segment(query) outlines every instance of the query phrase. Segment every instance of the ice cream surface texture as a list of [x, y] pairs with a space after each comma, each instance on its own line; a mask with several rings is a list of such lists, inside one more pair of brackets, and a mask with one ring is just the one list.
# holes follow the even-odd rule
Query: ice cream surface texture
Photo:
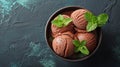
[[57, 55], [58, 53], [58, 55], [63, 57], [67, 57], [71, 56], [74, 52], [74, 47], [73, 42], [72, 44], [73, 38], [71, 36], [63, 34], [64, 35], [59, 36], [55, 38], [54, 39], [52, 43], [53, 50], [54, 50]]
[[84, 16], [84, 14], [89, 10], [83, 9], [77, 9], [79, 10], [75, 10], [71, 15], [71, 17], [73, 21], [73, 23], [77, 28], [85, 30], [86, 28], [87, 22]]

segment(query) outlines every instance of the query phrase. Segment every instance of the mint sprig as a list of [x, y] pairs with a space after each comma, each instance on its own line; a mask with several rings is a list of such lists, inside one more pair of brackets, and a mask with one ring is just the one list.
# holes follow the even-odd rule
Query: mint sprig
[[85, 46], [87, 42], [84, 40], [80, 42], [79, 40], [73, 40], [73, 43], [75, 47], [75, 51], [76, 53], [80, 52], [85, 55], [89, 55], [89, 51], [86, 46]]
[[85, 14], [85, 18], [88, 22], [87, 27], [86, 25], [86, 30], [89, 32], [94, 30], [98, 27], [103, 27], [101, 26], [105, 25], [108, 20], [108, 15], [105, 13], [100, 14], [97, 16], [96, 16], [90, 12], [86, 12]]
[[103, 27], [101, 26], [105, 25], [108, 20], [108, 15], [104, 13], [103, 13], [99, 15], [98, 14], [97, 20], [98, 18], [98, 27]]
[[64, 27], [68, 25], [72, 20], [71, 18], [64, 18], [63, 15], [59, 14], [61, 15], [58, 15], [56, 19], [52, 20], [52, 24], [53, 24], [58, 27]]

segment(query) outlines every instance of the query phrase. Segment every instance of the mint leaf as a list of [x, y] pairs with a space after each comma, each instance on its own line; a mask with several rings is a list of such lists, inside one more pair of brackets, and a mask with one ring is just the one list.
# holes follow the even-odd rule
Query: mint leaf
[[73, 40], [73, 43], [75, 47], [79, 47], [80, 43], [80, 41], [78, 40]]
[[57, 19], [60, 20], [64, 20], [64, 18], [61, 14], [57, 16]]
[[96, 16], [90, 12], [86, 12], [84, 15], [85, 19], [89, 22], [88, 23], [86, 27], [86, 30], [89, 32], [94, 30], [98, 27], [103, 27], [101, 26], [105, 25], [108, 20], [108, 18], [109, 18], [107, 14], [103, 13], [97, 16]]
[[98, 22], [97, 17], [98, 16], [92, 16], [91, 19], [91, 21], [89, 22], [96, 23]]
[[97, 23], [90, 22], [87, 24], [87, 28], [86, 28], [88, 32], [95, 30], [97, 27]]
[[59, 14], [61, 15], [58, 15], [53, 21], [52, 19], [52, 24], [53, 24], [58, 27], [63, 27], [68, 25], [72, 20], [71, 18], [64, 18], [63, 15]]
[[76, 46], [74, 52], [77, 53], [79, 52], [78, 46], [77, 48]]
[[91, 15], [90, 19], [89, 17], [90, 21], [89, 20], [86, 28], [88, 32], [95, 30], [97, 27], [97, 17], [93, 15]]
[[108, 15], [104, 13], [103, 13], [99, 15], [98, 14], [97, 20], [98, 18], [98, 26], [101, 27], [105, 24], [106, 24], [106, 23], [108, 20]]
[[64, 26], [66, 26], [73, 20], [70, 18], [65, 18], [64, 21]]
[[87, 43], [87, 41], [86, 40], [82, 40], [80, 44], [81, 46], [85, 46]]
[[85, 16], [85, 19], [89, 22], [93, 21], [92, 20], [92, 16], [95, 16], [90, 12], [86, 12], [84, 18]]
[[86, 46], [81, 46], [83, 47], [79, 47], [79, 49], [82, 54], [89, 55], [89, 51]]
[[52, 23], [53, 24], [58, 27], [62, 27], [63, 25], [62, 26], [62, 21], [58, 20], [53, 20]]
[[80, 52], [85, 55], [88, 55], [89, 53], [89, 51], [86, 46], [87, 41], [85, 40], [81, 41], [81, 42], [78, 40], [73, 40], [73, 44], [75, 45], [75, 51], [76, 53]]

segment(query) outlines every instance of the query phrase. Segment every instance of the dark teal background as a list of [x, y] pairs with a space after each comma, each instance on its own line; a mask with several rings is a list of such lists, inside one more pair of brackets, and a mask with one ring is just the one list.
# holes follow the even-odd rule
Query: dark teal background
[[[112, 67], [120, 67], [120, 0], [0, 0], [0, 67], [107, 67], [105, 66]], [[97, 52], [96, 51], [95, 55], [88, 59], [80, 62], [70, 62], [64, 61], [58, 58], [54, 55], [53, 54], [47, 46], [46, 42], [45, 41], [45, 35], [44, 30], [45, 32], [45, 26], [48, 19], [52, 13], [56, 11], [56, 10], [65, 6], [72, 6], [72, 5], [76, 6], [80, 6], [84, 7], [88, 9], [97, 15], [104, 12], [108, 14], [109, 14], [109, 21], [102, 29], [103, 33], [103, 37], [101, 45]]]

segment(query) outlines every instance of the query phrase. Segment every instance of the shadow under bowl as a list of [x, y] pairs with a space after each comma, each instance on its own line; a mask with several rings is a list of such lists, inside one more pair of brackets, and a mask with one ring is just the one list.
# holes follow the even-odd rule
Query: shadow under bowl
[[52, 38], [51, 31], [51, 22], [54, 18], [60, 14], [64, 14], [64, 13], [70, 16], [70, 14], [74, 11], [78, 9], [85, 9], [85, 8], [77, 6], [66, 6], [68, 7], [64, 7], [59, 9], [51, 15], [46, 24], [45, 31], [45, 38], [49, 48], [50, 48], [55, 55], [64, 60], [74, 62], [78, 61], [82, 61], [92, 56], [98, 49], [101, 43], [102, 35], [102, 33], [101, 28], [98, 28], [96, 29], [97, 33], [97, 45], [93, 52], [92, 51], [89, 55], [82, 58], [73, 59], [65, 58], [60, 56], [55, 53], [52, 47], [52, 43], [51, 36]]

